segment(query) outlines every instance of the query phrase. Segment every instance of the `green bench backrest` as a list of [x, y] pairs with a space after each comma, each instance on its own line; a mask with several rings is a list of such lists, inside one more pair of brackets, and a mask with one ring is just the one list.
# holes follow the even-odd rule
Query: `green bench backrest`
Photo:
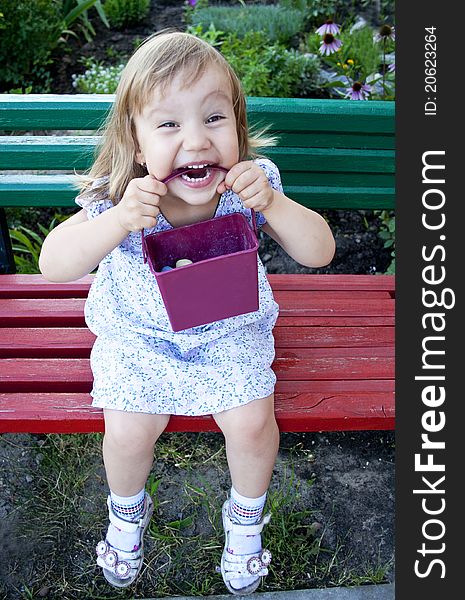
[[[377, 101], [323, 100], [278, 98], [247, 98], [249, 124], [260, 126], [270, 125], [269, 131], [279, 136], [278, 146], [266, 150], [266, 155], [280, 167], [285, 191], [291, 198], [311, 208], [394, 208], [395, 132], [394, 102]], [[15, 171], [0, 175], [0, 206], [72, 206], [76, 192], [73, 176], [57, 173], [44, 175], [44, 171], [82, 171], [91, 164], [95, 147], [99, 139], [95, 132], [102, 124], [113, 101], [113, 95], [11, 95], [0, 95], [0, 129], [5, 135], [0, 136], [0, 171]], [[41, 135], [18, 135], [33, 130]]]

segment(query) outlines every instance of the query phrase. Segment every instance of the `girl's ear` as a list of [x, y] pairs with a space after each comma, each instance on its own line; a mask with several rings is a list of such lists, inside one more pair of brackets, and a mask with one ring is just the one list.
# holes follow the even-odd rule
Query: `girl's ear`
[[135, 158], [136, 162], [140, 164], [145, 164], [145, 159], [143, 153], [137, 147], [136, 149]]
[[135, 160], [138, 164], [142, 165], [146, 163], [145, 159], [144, 154], [141, 149], [137, 139], [134, 134], [133, 139], [133, 140], [135, 148]]

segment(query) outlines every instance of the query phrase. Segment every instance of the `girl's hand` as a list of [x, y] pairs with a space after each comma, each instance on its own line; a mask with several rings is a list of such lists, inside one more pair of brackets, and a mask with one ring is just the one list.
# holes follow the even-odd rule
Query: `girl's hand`
[[267, 176], [262, 168], [252, 161], [244, 161], [234, 165], [226, 175], [225, 179], [219, 185], [217, 189], [218, 193], [222, 194], [228, 189], [232, 189], [241, 199], [245, 207], [262, 212], [271, 206], [274, 199], [273, 189], [270, 185]]
[[129, 232], [138, 232], [145, 228], [151, 228], [155, 226], [157, 222], [157, 218], [160, 212], [159, 205], [160, 197], [167, 193], [167, 188], [165, 184], [159, 181], [153, 175], [148, 175], [142, 178], [135, 178], [130, 181], [121, 200], [115, 207], [120, 225]]

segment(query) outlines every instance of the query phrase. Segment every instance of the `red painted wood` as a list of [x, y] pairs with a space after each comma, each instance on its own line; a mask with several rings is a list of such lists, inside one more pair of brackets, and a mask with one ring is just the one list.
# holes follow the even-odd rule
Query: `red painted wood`
[[[28, 358], [63, 358], [67, 357], [84, 358], [89, 356], [95, 337], [87, 328], [19, 328], [0, 328], [0, 357], [9, 358], [19, 357]], [[394, 346], [394, 327], [297, 327], [293, 328], [277, 327], [274, 332], [276, 348], [333, 347], [361, 347]]]
[[[49, 299], [0, 299], [0, 326], [6, 327], [17, 326], [83, 326], [84, 299], [54, 299], [52, 303]], [[394, 301], [381, 299], [367, 299], [361, 298], [352, 300], [348, 298], [336, 299], [330, 298], [324, 299], [312, 297], [311, 293], [301, 292], [276, 292], [275, 297], [280, 307], [280, 316], [361, 316], [367, 317], [384, 316], [392, 316], [394, 312]]]
[[[302, 380], [389, 379], [394, 377], [394, 367], [393, 348], [377, 348], [372, 350], [368, 356], [365, 348], [301, 348], [297, 349], [278, 349], [272, 366], [279, 380]], [[0, 360], [0, 391], [91, 391], [92, 375], [88, 359], [32, 359], [16, 358]]]
[[365, 275], [339, 274], [335, 275], [327, 274], [320, 275], [314, 274], [310, 275], [306, 274], [271, 274], [267, 276], [274, 290], [323, 290], [328, 291], [369, 290], [386, 291], [393, 295], [395, 288], [395, 278], [391, 275]]
[[[335, 291], [346, 290], [372, 290], [394, 292], [395, 282], [394, 275], [339, 275], [275, 274], [270, 274], [268, 278], [274, 290], [331, 290]], [[19, 274], [11, 275], [1, 275], [0, 284], [0, 297], [30, 297], [34, 298], [45, 297], [85, 297], [87, 293], [94, 276], [89, 275], [75, 282], [65, 283], [54, 283], [46, 281], [41, 275], [23, 275]]]
[[355, 392], [359, 393], [372, 392], [394, 392], [395, 382], [393, 378], [388, 378], [384, 379], [368, 379], [326, 380], [322, 379], [304, 380], [278, 380], [275, 389], [275, 393], [278, 397], [280, 393], [290, 397], [298, 394], [305, 393], [322, 392], [326, 393], [331, 392]]
[[[364, 326], [368, 327], [385, 326], [394, 326], [395, 322], [394, 313], [393, 309], [390, 314], [382, 316], [372, 316], [368, 317], [360, 316], [354, 316], [326, 315], [322, 316], [314, 315], [307, 316], [303, 315], [290, 315], [277, 317], [276, 328], [283, 327], [296, 328], [306, 326], [312, 327], [351, 326]], [[4, 312], [1, 315], [1, 299], [0, 302], [0, 327], [59, 327], [68, 327], [66, 326], [85, 328], [85, 323], [83, 311], [78, 310], [72, 313], [70, 317], [65, 315], [49, 313], [46, 318], [42, 319], [38, 322], [33, 313], [23, 317], [20, 312], [8, 313]]]
[[312, 292], [290, 291], [275, 291], [274, 296], [276, 301], [280, 307], [280, 315], [285, 316], [290, 315], [309, 316], [313, 315], [354, 316], [363, 314], [365, 316], [379, 316], [392, 314], [394, 309], [394, 299], [365, 298], [362, 294], [354, 294], [349, 297], [343, 298], [338, 298], [331, 294], [324, 297], [317, 297]]
[[95, 340], [95, 336], [87, 327], [73, 328], [21, 328], [6, 328], [0, 329], [0, 357], [9, 358], [17, 357], [30, 358], [50, 357], [61, 358], [67, 357], [84, 358], [88, 357], [93, 344]]
[[293, 297], [298, 298], [297, 294], [301, 294], [301, 297], [307, 297], [318, 298], [323, 300], [328, 299], [343, 299], [347, 298], [356, 300], [380, 298], [379, 299], [391, 300], [393, 299], [389, 291], [383, 290], [366, 290], [362, 289], [358, 290], [349, 290], [305, 289], [296, 287], [289, 289], [279, 289], [273, 288], [275, 298], [278, 297]]
[[5, 327], [17, 326], [21, 327], [28, 326], [85, 326], [84, 309], [85, 299], [60, 299], [54, 298], [52, 302], [50, 299], [0, 299], [0, 326]]
[[36, 274], [2, 274], [0, 281], [0, 298], [58, 298], [87, 297], [90, 286], [94, 278], [92, 274], [74, 282], [64, 283], [55, 283], [47, 281], [42, 275]]
[[[278, 425], [282, 431], [324, 431], [368, 429], [394, 429], [394, 392], [361, 393], [338, 392], [336, 393], [304, 393], [292, 396], [276, 395], [276, 414]], [[104, 430], [104, 422], [101, 409], [91, 408], [91, 397], [87, 394], [56, 394], [50, 393], [8, 394], [0, 393], [0, 432], [61, 433], [78, 433], [99, 432]], [[219, 431], [211, 416], [195, 417], [173, 416], [166, 431]]]
[[[353, 430], [360, 429], [392, 429], [394, 425], [394, 301], [394, 280], [393, 276], [317, 275], [286, 275], [268, 276], [282, 309], [275, 330], [277, 354], [274, 366], [278, 379], [275, 396], [278, 423], [283, 431]], [[88, 358], [94, 337], [84, 325], [83, 306], [93, 276], [67, 284], [53, 284], [36, 275], [1, 275], [0, 281], [0, 386], [0, 431], [49, 432], [74, 432], [101, 431], [103, 427], [102, 411], [90, 408], [92, 378]], [[169, 431], [198, 431], [217, 430], [211, 417], [175, 417], [170, 422]]]
[[279, 317], [275, 327], [287, 327], [291, 328], [307, 326], [312, 327], [326, 327], [339, 326], [337, 327], [353, 326], [368, 327], [389, 326], [393, 327], [395, 324], [394, 310], [392, 314], [384, 316], [373, 316], [369, 317], [359, 316], [333, 316], [329, 315], [321, 316], [297, 316], [295, 315]]
[[274, 330], [275, 344], [277, 348], [326, 347], [347, 347], [351, 348], [358, 347], [394, 346], [395, 334], [393, 327], [354, 327], [350, 326], [342, 327], [311, 327], [301, 326], [299, 327], [276, 327]]

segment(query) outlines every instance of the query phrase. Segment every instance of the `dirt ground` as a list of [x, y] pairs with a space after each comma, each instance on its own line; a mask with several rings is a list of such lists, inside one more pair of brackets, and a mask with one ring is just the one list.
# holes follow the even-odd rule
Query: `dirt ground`
[[[380, 432], [358, 432], [281, 434], [281, 446], [272, 480], [271, 491], [290, 485], [297, 498], [294, 511], [311, 511], [310, 519], [322, 532], [322, 546], [330, 555], [334, 564], [325, 577], [315, 582], [308, 573], [310, 565], [302, 564], [302, 572], [296, 583], [296, 589], [357, 583], [356, 576], [373, 575], [379, 568], [384, 570], [383, 582], [394, 580], [394, 433]], [[22, 434], [5, 434], [0, 439], [0, 598], [11, 600], [36, 597], [59, 598], [120, 597], [106, 585], [94, 563], [93, 550], [104, 527], [106, 484], [100, 457], [97, 453], [91, 460], [89, 475], [85, 482], [83, 495], [75, 500], [77, 509], [72, 517], [48, 514], [49, 532], [41, 520], [34, 516], [34, 504], [38, 504], [42, 515], [46, 499], [40, 497], [43, 486], [39, 468], [42, 458], [41, 448], [45, 437]], [[162, 508], [158, 513], [158, 519], [174, 520], [191, 514], [193, 506], [183, 491], [186, 485], [213, 493], [213, 502], [220, 506], [230, 486], [229, 477], [224, 465], [209, 464], [192, 472], [168, 459], [155, 461], [154, 474], [162, 480], [158, 496]], [[166, 564], [166, 556], [157, 554], [154, 547], [158, 542], [146, 536], [146, 556], [154, 556], [152, 567], [161, 577]], [[191, 575], [187, 564], [169, 577], [175, 590], [187, 591]], [[86, 590], [94, 590], [96, 595], [72, 590], [71, 595], [56, 594], [55, 588], [64, 589], [60, 579], [80, 582]], [[135, 597], [155, 596], [152, 580], [143, 572]], [[192, 535], [208, 535], [212, 527], [204, 511], [199, 513]], [[224, 593], [219, 577], [208, 593]], [[214, 451], [221, 442], [215, 434], [202, 434], [213, 436], [211, 444]], [[275, 589], [271, 577], [266, 591]], [[217, 550], [215, 557], [218, 562], [222, 550]], [[28, 595], [26, 590], [34, 590], [34, 594]], [[196, 434], [190, 434], [194, 444]]]

